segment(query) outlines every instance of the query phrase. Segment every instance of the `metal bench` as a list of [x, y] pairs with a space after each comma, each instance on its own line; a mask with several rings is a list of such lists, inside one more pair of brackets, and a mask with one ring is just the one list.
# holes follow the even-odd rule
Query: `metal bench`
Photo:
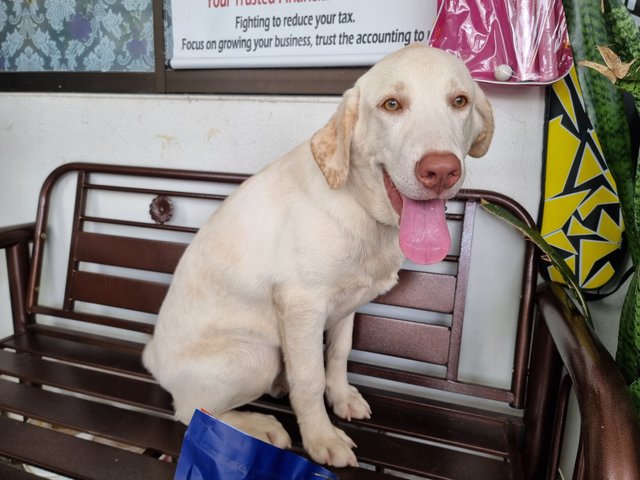
[[[0, 341], [0, 479], [36, 478], [30, 471], [36, 467], [77, 479], [172, 479], [185, 427], [172, 419], [171, 396], [154, 383], [139, 358], [170, 281], [171, 274], [190, 239], [204, 219], [246, 176], [192, 171], [91, 164], [67, 164], [54, 171], [43, 185], [35, 224], [0, 228], [0, 247], [6, 250], [14, 334]], [[350, 371], [374, 411], [371, 420], [350, 422], [334, 419], [354, 439], [361, 468], [337, 470], [341, 479], [429, 478], [434, 479], [533, 479], [556, 478], [570, 388], [573, 383], [581, 413], [581, 436], [575, 479], [640, 479], [640, 435], [623, 381], [613, 362], [561, 288], [551, 285], [537, 286], [535, 249], [523, 240], [523, 272], [513, 350], [513, 374], [509, 386], [503, 388], [468, 381], [459, 376], [464, 317], [474, 226], [480, 197], [501, 205], [533, 225], [525, 211], [510, 199], [491, 192], [463, 191], [447, 212], [455, 243], [450, 255], [433, 272], [409, 266], [400, 272], [400, 284], [357, 314]], [[287, 402], [264, 397], [250, 407], [277, 415], [295, 440], [294, 449], [303, 454], [294, 417]], [[484, 408], [485, 403], [499, 403], [504, 409]], [[432, 391], [445, 391], [447, 395], [429, 399]], [[480, 398], [477, 405], [463, 399]]]

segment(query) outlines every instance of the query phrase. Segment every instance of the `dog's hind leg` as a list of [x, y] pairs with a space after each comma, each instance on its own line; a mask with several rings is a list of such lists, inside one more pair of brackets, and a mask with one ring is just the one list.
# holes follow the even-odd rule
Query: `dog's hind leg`
[[218, 416], [219, 419], [254, 437], [281, 448], [291, 448], [291, 438], [282, 425], [274, 416], [247, 411], [230, 410]]
[[287, 432], [273, 416], [252, 412], [239, 411], [234, 409], [257, 399], [271, 390], [274, 381], [280, 373], [281, 367], [280, 353], [278, 348], [253, 345], [247, 346], [236, 344], [225, 349], [211, 349], [211, 353], [186, 359], [182, 357], [179, 370], [174, 368], [174, 373], [179, 380], [165, 386], [173, 395], [176, 418], [187, 425], [195, 409], [202, 408], [219, 419], [250, 435], [282, 448], [290, 447], [291, 440]]

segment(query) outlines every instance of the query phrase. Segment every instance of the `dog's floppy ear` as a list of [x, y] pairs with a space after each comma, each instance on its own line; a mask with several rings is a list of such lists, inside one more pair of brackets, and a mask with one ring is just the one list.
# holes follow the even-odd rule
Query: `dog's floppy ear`
[[349, 171], [351, 141], [358, 115], [359, 94], [355, 87], [344, 92], [339, 108], [326, 125], [316, 132], [311, 139], [311, 150], [314, 158], [325, 178], [330, 188], [337, 189], [343, 186], [347, 179]]
[[494, 124], [492, 110], [491, 106], [481, 88], [475, 85], [476, 95], [476, 99], [474, 109], [474, 123], [480, 127], [476, 127], [479, 132], [476, 136], [468, 154], [473, 157], [481, 157], [486, 153], [490, 145], [493, 134]]

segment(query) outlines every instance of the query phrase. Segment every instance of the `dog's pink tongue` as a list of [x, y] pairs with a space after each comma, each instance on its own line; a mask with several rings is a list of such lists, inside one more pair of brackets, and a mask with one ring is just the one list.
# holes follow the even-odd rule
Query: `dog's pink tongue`
[[406, 257], [416, 264], [431, 264], [439, 262], [445, 258], [451, 246], [451, 241], [445, 217], [445, 202], [441, 199], [418, 201], [403, 196], [403, 204], [400, 222], [400, 247]]

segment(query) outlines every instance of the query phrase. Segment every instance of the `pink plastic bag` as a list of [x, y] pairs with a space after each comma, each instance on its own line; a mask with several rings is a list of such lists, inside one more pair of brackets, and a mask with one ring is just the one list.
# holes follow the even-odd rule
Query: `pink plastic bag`
[[573, 57], [568, 35], [563, 7], [560, 0], [438, 0], [439, 11], [430, 40], [431, 45], [453, 53], [463, 60], [476, 80], [488, 82], [521, 83], [551, 83], [565, 76], [572, 66]]

